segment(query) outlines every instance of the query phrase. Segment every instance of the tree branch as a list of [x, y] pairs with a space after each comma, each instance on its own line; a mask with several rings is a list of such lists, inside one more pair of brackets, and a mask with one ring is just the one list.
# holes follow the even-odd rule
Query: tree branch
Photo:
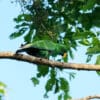
[[75, 99], [71, 99], [74, 100], [87, 100], [96, 99], [100, 99], [100, 95], [90, 95], [92, 96], [83, 97], [85, 98]]
[[69, 69], [84, 70], [93, 70], [100, 71], [100, 65], [96, 65], [86, 64], [81, 64], [71, 63], [67, 63], [55, 61], [50, 60], [42, 58], [40, 58], [28, 55], [21, 54], [17, 54], [12, 52], [0, 52], [0, 59], [11, 59], [23, 61], [30, 63], [39, 64], [49, 65], [51, 67], [55, 67]]

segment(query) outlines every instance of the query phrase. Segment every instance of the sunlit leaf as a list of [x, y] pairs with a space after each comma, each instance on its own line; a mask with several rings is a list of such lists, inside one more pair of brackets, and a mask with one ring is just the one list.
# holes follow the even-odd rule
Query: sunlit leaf
[[[100, 65], [100, 55], [98, 55], [96, 61], [95, 65], [96, 63], [96, 65]], [[96, 71], [99, 76], [100, 76], [100, 71]]]
[[100, 55], [98, 55], [96, 60], [96, 64], [99, 65], [100, 65]]
[[88, 46], [90, 45], [90, 43], [87, 39], [83, 39], [80, 41], [78, 42], [83, 45]]
[[6, 84], [5, 84], [2, 82], [0, 82], [0, 93], [1, 95], [5, 95], [6, 91], [6, 86], [7, 88]]

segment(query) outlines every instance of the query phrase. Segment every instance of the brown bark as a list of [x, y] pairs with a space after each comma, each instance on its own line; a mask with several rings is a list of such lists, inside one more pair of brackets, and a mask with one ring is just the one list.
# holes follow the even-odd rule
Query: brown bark
[[100, 95], [91, 95], [83, 98], [77, 99], [70, 99], [73, 100], [90, 100], [93, 99], [91, 100], [96, 99], [100, 100]]
[[0, 59], [13, 59], [27, 62], [35, 64], [40, 64], [49, 65], [51, 67], [55, 67], [67, 69], [71, 69], [82, 70], [93, 70], [100, 71], [100, 65], [85, 64], [72, 63], [68, 63], [55, 61], [50, 60], [42, 58], [40, 58], [32, 56], [22, 54], [18, 54], [11, 52], [0, 52]]

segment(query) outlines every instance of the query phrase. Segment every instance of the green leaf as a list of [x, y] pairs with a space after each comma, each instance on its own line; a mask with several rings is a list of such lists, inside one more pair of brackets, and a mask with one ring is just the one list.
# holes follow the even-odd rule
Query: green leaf
[[[92, 26], [92, 21], [91, 20], [92, 20], [92, 15], [88, 13], [82, 13], [81, 16], [79, 17], [79, 21], [83, 26], [85, 29], [89, 31]], [[83, 32], [85, 32], [85, 30]], [[93, 33], [92, 31], [91, 33]], [[93, 35], [91, 34], [91, 35]], [[93, 37], [91, 36], [91, 37]], [[95, 34], [94, 34], [95, 35]]]
[[14, 21], [17, 23], [19, 23], [23, 21], [31, 21], [32, 20], [32, 16], [29, 14], [21, 14], [16, 18], [14, 18]]
[[87, 0], [87, 4], [83, 6], [83, 9], [84, 11], [89, 10], [92, 8], [93, 8], [94, 4], [95, 6], [96, 0]]
[[99, 65], [100, 65], [100, 55], [98, 55], [96, 60], [96, 64]]
[[89, 31], [80, 32], [79, 30], [76, 30], [76, 33], [73, 34], [73, 38], [77, 40], [84, 39], [86, 39], [90, 37], [95, 37], [95, 34], [93, 32]]
[[54, 80], [50, 79], [48, 80], [47, 81], [47, 82], [45, 86], [46, 93], [47, 92], [48, 92], [52, 90], [55, 83]]
[[70, 48], [69, 52], [68, 52], [71, 58], [74, 59], [74, 56], [72, 50]]
[[48, 74], [49, 70], [49, 67], [46, 65], [38, 65], [37, 68], [38, 73], [37, 74], [38, 79], [40, 77], [44, 77]]
[[11, 38], [9, 39], [14, 39], [24, 34], [27, 29], [28, 28], [22, 28], [17, 32], [12, 33], [9, 37]]
[[88, 46], [90, 45], [90, 43], [87, 39], [83, 39], [80, 41], [78, 42], [83, 45]]
[[65, 93], [64, 96], [64, 100], [71, 100], [71, 96], [67, 93]]
[[43, 97], [46, 98], [48, 98], [49, 97], [47, 93], [48, 92], [46, 92]]
[[5, 94], [5, 90], [4, 89], [0, 89], [0, 94], [4, 95]]
[[60, 89], [67, 93], [69, 90], [69, 85], [68, 81], [64, 78], [59, 78], [60, 82]]
[[7, 86], [5, 86], [7, 85], [2, 82], [0, 82], [0, 94], [5, 95], [6, 91], [7, 90], [5, 90]]
[[100, 43], [99, 39], [97, 37], [93, 37], [92, 40], [92, 44], [95, 45]]
[[35, 77], [32, 77], [31, 79], [34, 84], [34, 86], [35, 86], [39, 84], [39, 80]]
[[99, 6], [97, 7], [93, 10], [92, 18], [93, 18], [92, 22], [94, 27], [95, 26], [100, 27], [100, 14], [98, 14], [100, 11], [100, 7]]
[[33, 41], [32, 40], [33, 31], [32, 29], [29, 33], [24, 36], [24, 38], [25, 42], [29, 43]]
[[65, 93], [62, 92], [59, 96], [58, 94], [58, 100], [71, 100], [71, 96], [67, 93], [63, 92]]
[[4, 83], [0, 81], [0, 86], [4, 87], [5, 89], [7, 87], [5, 83], [4, 85]]
[[16, 25], [15, 28], [18, 29], [24, 27], [28, 27], [30, 25], [28, 23], [24, 22], [23, 23]]
[[93, 46], [98, 45], [100, 44], [100, 40], [96, 37], [93, 37], [92, 40], [92, 44]]
[[96, 54], [100, 53], [100, 49], [99, 45], [95, 45], [94, 47], [89, 47], [87, 50], [86, 54], [90, 55], [95, 54]]
[[77, 1], [83, 2], [86, 0], [79, 0]]
[[64, 95], [64, 100], [66, 100], [70, 97], [69, 96], [66, 92]]
[[93, 55], [88, 55], [86, 61], [87, 62], [91, 61], [91, 59]]
[[90, 55], [100, 53], [100, 46], [99, 48], [100, 44], [100, 40], [96, 37], [94, 37], [93, 36], [92, 41], [91, 45], [93, 45], [87, 49], [87, 53], [86, 54]]
[[61, 93], [58, 97], [58, 100], [62, 100], [62, 95]]
[[18, 17], [13, 19], [16, 23], [18, 23], [22, 21], [24, 21], [23, 14], [20, 14]]
[[[98, 55], [96, 61], [95, 65], [96, 63], [96, 65], [100, 65], [100, 55]], [[100, 71], [96, 71], [99, 76], [100, 76]]]
[[55, 79], [55, 88], [54, 93], [58, 93], [60, 89], [59, 84], [59, 80]]
[[99, 75], [100, 77], [100, 71], [96, 71], [97, 75]]
[[52, 79], [56, 79], [55, 78], [57, 74], [57, 72], [56, 71], [53, 67], [50, 72], [50, 75]]

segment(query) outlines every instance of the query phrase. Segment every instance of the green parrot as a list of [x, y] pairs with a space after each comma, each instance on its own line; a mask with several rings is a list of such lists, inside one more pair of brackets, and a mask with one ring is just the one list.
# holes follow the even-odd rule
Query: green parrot
[[58, 54], [63, 55], [65, 53], [66, 49], [64, 45], [58, 44], [48, 40], [38, 40], [40, 41], [31, 42], [33, 43], [23, 44], [25, 45], [22, 44], [20, 48], [20, 49], [17, 50], [16, 53], [25, 52], [30, 55], [38, 57], [48, 58], [51, 54], [53, 56]]

